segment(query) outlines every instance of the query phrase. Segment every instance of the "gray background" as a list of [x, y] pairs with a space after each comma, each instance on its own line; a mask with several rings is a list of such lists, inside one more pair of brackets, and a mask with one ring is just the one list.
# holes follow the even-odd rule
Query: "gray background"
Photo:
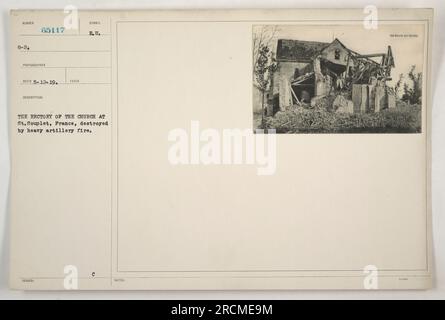
[[[209, 0], [164, 0], [148, 1], [124, 0], [118, 1], [96, 0], [93, 5], [91, 0], [73, 0], [69, 1], [45, 0], [1, 0], [0, 5], [0, 24], [1, 28], [0, 37], [0, 299], [98, 299], [102, 298], [115, 299], [129, 298], [134, 299], [333, 299], [391, 299], [445, 299], [445, 225], [444, 221], [445, 193], [445, 152], [443, 147], [445, 142], [445, 110], [441, 102], [445, 100], [445, 67], [444, 63], [445, 21], [445, 2], [441, 0], [422, 1], [418, 0], [375, 0], [371, 1], [321, 0]], [[84, 292], [25, 292], [8, 290], [9, 250], [9, 231], [8, 192], [10, 165], [9, 160], [8, 125], [8, 89], [9, 13], [9, 9], [60, 9], [69, 4], [74, 5], [81, 9], [158, 9], [237, 8], [334, 8], [362, 8], [368, 5], [374, 5], [380, 8], [412, 8], [419, 7], [435, 9], [433, 37], [432, 86], [432, 95], [433, 108], [432, 112], [433, 124], [432, 138], [433, 142], [432, 170], [434, 270], [434, 289], [426, 291], [216, 291], [212, 292], [204, 291]]]

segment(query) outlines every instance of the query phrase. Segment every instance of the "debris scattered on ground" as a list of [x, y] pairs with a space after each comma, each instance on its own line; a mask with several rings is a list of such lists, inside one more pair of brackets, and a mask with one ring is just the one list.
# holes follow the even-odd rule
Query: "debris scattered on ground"
[[353, 103], [352, 101], [347, 99], [342, 95], [337, 95], [334, 101], [332, 106], [334, 111], [336, 112], [343, 113], [353, 113]]

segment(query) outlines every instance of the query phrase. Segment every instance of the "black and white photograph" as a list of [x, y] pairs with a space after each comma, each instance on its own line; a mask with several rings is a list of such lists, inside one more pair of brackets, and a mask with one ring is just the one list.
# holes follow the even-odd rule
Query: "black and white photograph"
[[[135, 2], [70, 0], [69, 4], [54, 0], [1, 0], [0, 32], [0, 164], [0, 304], [5, 300], [155, 300], [143, 308], [151, 319], [285, 319], [304, 310], [292, 300], [306, 300], [312, 313], [315, 299], [325, 300], [329, 307], [316, 309], [333, 313], [332, 299], [342, 304], [341, 313], [346, 314], [342, 300], [445, 299], [445, 234], [443, 209], [445, 204], [445, 111], [441, 105], [445, 98], [444, 1], [341, 1], [235, 1], [215, 2], [173, 0], [165, 5], [151, 1]], [[36, 313], [35, 306], [21, 310]], [[366, 305], [353, 303], [363, 311]]]
[[254, 129], [275, 129], [277, 133], [420, 133], [422, 129], [422, 94], [424, 90], [422, 81], [424, 42], [424, 27], [419, 25], [381, 24], [372, 29], [366, 29], [363, 24], [341, 26], [337, 25], [310, 26], [288, 25], [258, 25], [253, 27], [253, 121]]

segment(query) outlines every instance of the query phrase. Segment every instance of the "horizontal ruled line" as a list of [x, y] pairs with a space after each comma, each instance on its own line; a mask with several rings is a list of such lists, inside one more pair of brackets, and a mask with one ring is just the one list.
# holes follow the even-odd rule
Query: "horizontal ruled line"
[[67, 83], [49, 84], [39, 84], [27, 83], [20, 83], [20, 85], [37, 86], [46, 86], [55, 87], [61, 85], [109, 85], [112, 83]]
[[53, 36], [57, 37], [68, 36], [78, 36], [93, 37], [110, 36], [111, 34], [92, 35], [87, 34], [21, 34], [18, 36], [37, 36], [48, 37]]
[[42, 68], [61, 68], [59, 69], [70, 68], [76, 69], [78, 68], [87, 69], [98, 68], [109, 69], [112, 67], [108, 66], [84, 66], [86, 67], [80, 66], [21, 66], [22, 69]]
[[75, 52], [111, 52], [110, 50], [29, 50], [27, 51], [20, 51], [23, 53], [38, 52], [49, 53], [53, 53], [68, 52], [66, 53]]

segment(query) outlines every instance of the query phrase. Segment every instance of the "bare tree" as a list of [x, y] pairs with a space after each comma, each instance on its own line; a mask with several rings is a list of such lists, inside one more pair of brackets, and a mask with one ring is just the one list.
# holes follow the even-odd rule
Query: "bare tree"
[[265, 46], [271, 49], [272, 47], [272, 43], [278, 31], [278, 27], [270, 25], [265, 25], [256, 28], [253, 34], [253, 58], [254, 70], [258, 61], [258, 56], [261, 48]]
[[254, 69], [254, 73], [257, 86], [261, 92], [262, 106], [262, 128], [266, 127], [265, 126], [264, 120], [265, 98], [265, 94], [268, 89], [271, 82], [271, 78], [276, 69], [277, 65], [273, 56], [270, 48], [265, 44], [261, 44], [258, 49], [258, 53], [257, 58]]

